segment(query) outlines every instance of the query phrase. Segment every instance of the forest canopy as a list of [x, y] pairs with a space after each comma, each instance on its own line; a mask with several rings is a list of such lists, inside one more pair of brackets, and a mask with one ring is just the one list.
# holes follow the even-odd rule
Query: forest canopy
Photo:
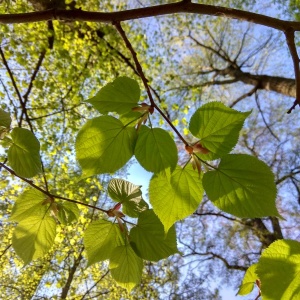
[[296, 299], [300, 298], [300, 244], [299, 240], [300, 174], [299, 135], [300, 77], [298, 48], [300, 27], [299, 14], [300, 4], [296, 1], [159, 1], [100, 1], [8, 0], [1, 3], [0, 12], [0, 146], [0, 209], [1, 213], [0, 276], [0, 293], [11, 299], [229, 299]]

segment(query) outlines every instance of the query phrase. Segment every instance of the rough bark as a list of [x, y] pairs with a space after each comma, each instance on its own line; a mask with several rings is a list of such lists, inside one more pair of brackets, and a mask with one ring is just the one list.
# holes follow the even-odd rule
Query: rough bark
[[254, 75], [231, 66], [217, 73], [220, 75], [232, 77], [234, 80], [243, 82], [243, 83], [255, 86], [259, 89], [264, 89], [269, 91], [273, 91], [281, 94], [295, 98], [296, 96], [296, 83], [294, 79], [282, 77], [263, 75]]

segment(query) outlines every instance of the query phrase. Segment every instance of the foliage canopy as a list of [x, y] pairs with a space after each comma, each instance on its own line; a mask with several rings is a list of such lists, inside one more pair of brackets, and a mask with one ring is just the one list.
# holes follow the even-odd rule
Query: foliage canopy
[[[290, 238], [283, 239], [280, 223], [293, 216], [291, 205], [286, 212], [282, 203], [276, 205], [276, 199], [287, 193], [287, 185], [281, 193], [279, 185], [289, 179], [300, 198], [299, 178], [299, 157], [296, 147], [297, 137], [288, 143], [280, 141], [277, 134], [288, 135], [279, 129], [275, 133], [266, 120], [258, 98], [259, 89], [266, 89], [262, 80], [277, 81], [275, 92], [290, 82], [288, 78], [254, 76], [241, 68], [267, 46], [253, 48], [245, 59], [239, 59], [246, 42], [249, 29], [241, 28], [246, 32], [234, 50], [223, 45], [224, 37], [218, 37], [218, 28], [225, 25], [218, 18], [200, 28], [207, 33], [194, 38], [198, 17], [176, 16], [175, 12], [193, 12], [206, 14], [240, 18], [284, 32], [294, 64], [296, 83], [296, 99], [285, 109], [296, 116], [300, 100], [299, 58], [295, 51], [297, 43], [294, 33], [300, 29], [300, 23], [275, 19], [249, 12], [254, 6], [236, 1], [236, 10], [185, 1], [158, 6], [149, 10], [143, 7], [133, 10], [124, 2], [101, 3], [96, 1], [83, 2], [19, 1], [13, 6], [9, 1], [1, 10], [0, 21], [2, 25], [0, 53], [5, 72], [1, 72], [1, 96], [4, 100], [0, 107], [1, 169], [1, 212], [3, 219], [2, 246], [3, 274], [1, 280], [9, 283], [2, 286], [3, 293], [10, 293], [16, 285], [15, 294], [24, 298], [34, 298], [41, 283], [50, 287], [56, 282], [54, 290], [42, 292], [47, 296], [58, 296], [56, 289], [61, 289], [60, 298], [98, 298], [108, 294], [111, 299], [123, 296], [157, 298], [166, 293], [176, 293], [181, 256], [198, 255], [220, 260], [230, 269], [247, 271], [237, 294], [244, 295], [250, 293], [256, 284], [263, 299], [296, 299], [300, 296], [299, 267], [300, 243]], [[250, 236], [255, 238], [249, 247], [260, 250], [255, 258], [232, 265], [220, 254], [213, 252], [207, 237], [196, 241], [197, 225], [190, 226], [195, 219], [205, 215], [222, 217], [234, 223], [246, 250], [247, 238], [246, 228], [253, 230]], [[148, 37], [138, 33], [145, 28], [143, 22], [126, 24], [120, 21], [170, 14], [180, 36], [183, 24], [187, 27], [189, 42], [177, 40], [180, 52], [191, 47], [190, 57], [179, 54], [166, 64], [162, 59], [163, 55], [170, 54], [173, 49], [158, 50], [155, 55], [148, 49], [152, 43], [150, 34], [156, 35], [155, 28], [147, 31]], [[217, 98], [218, 90], [207, 92], [206, 87], [230, 84], [226, 76], [236, 77], [232, 69], [240, 71], [240, 80], [256, 87], [229, 105], [223, 95]], [[149, 185], [149, 202], [142, 192], [141, 186], [123, 179], [133, 158], [146, 170], [153, 173]], [[202, 59], [209, 67], [200, 67], [201, 84], [194, 85], [192, 80], [195, 54], [191, 41], [199, 47]], [[254, 145], [261, 134], [265, 144], [272, 138], [273, 152], [259, 154]], [[221, 244], [222, 231], [209, 231], [209, 222], [204, 221], [200, 229]], [[287, 166], [281, 175], [280, 150], [284, 153], [293, 153], [291, 166]], [[231, 108], [245, 98], [255, 96], [257, 111], [247, 105], [238, 109]], [[169, 67], [183, 71], [182, 65], [187, 66], [189, 79], [183, 79], [175, 72], [169, 74]], [[175, 40], [176, 34], [162, 21], [164, 29]], [[11, 270], [18, 274], [22, 264], [27, 269], [14, 280]], [[198, 244], [205, 244], [205, 253], [197, 251]], [[228, 249], [233, 248], [229, 237], [225, 244]], [[85, 280], [86, 288], [83, 293], [80, 280]], [[224, 74], [223, 83], [214, 78]], [[188, 96], [187, 105], [180, 102]], [[53, 274], [58, 274], [61, 280], [54, 279]], [[258, 111], [263, 118], [258, 122]], [[283, 157], [284, 164], [290, 157]], [[101, 288], [96, 285], [105, 281]]]

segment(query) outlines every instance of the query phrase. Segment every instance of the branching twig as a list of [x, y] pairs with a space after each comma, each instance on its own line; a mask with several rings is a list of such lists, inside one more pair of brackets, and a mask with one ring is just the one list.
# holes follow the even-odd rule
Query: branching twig
[[[21, 94], [17, 85], [13, 74], [9, 66], [3, 51], [2, 50], [1, 46], [0, 48], [0, 55], [2, 59], [4, 65], [8, 73], [11, 80], [13, 86], [18, 97], [20, 104], [22, 108], [22, 113], [26, 111], [26, 106], [25, 108], [24, 103]], [[20, 120], [18, 120], [18, 124], [21, 128], [22, 121]]]
[[258, 96], [259, 95], [255, 94], [255, 99], [257, 106], [258, 109], [262, 117], [264, 123], [266, 127], [274, 138], [278, 140], [280, 143], [280, 140], [275, 134], [267, 122], [265, 118], [263, 110], [261, 108], [260, 104], [258, 100]]
[[96, 287], [97, 284], [108, 275], [109, 271], [108, 269], [99, 279], [99, 280], [96, 281], [85, 293], [81, 298], [81, 300], [83, 300], [87, 294], [89, 294], [94, 287]]
[[282, 20], [263, 15], [241, 10], [217, 6], [194, 3], [189, 0], [183, 0], [179, 2], [154, 6], [108, 13], [84, 11], [80, 9], [73, 9], [69, 10], [59, 9], [53, 9], [28, 13], [14, 14], [0, 14], [0, 23], [6, 24], [38, 22], [53, 20], [80, 21], [84, 21], [108, 23], [112, 23], [121, 28], [118, 24], [122, 21], [179, 13], [190, 13], [202, 15], [206, 15], [237, 19], [279, 30], [285, 33], [288, 46], [293, 59], [297, 89], [297, 95], [296, 100], [288, 112], [289, 113], [298, 105], [300, 105], [300, 90], [299, 59], [296, 48], [294, 38], [295, 31], [300, 31], [300, 22]]
[[155, 104], [149, 87], [148, 82], [148, 81], [145, 76], [140, 63], [137, 57], [137, 55], [130, 42], [127, 37], [125, 32], [122, 27], [120, 23], [114, 23], [115, 26], [125, 43], [126, 46], [130, 52], [135, 63], [137, 71], [144, 85], [150, 101], [151, 102], [151, 106], [155, 107]]
[[166, 121], [185, 145], [188, 145], [188, 143], [183, 137], [172, 123], [170, 120], [164, 113], [155, 103], [152, 96], [149, 85], [148, 86], [148, 81], [145, 76], [140, 63], [138, 60], [137, 55], [126, 35], [126, 34], [122, 27], [120, 23], [114, 23], [115, 26], [124, 41], [126, 46], [130, 52], [132, 56], [136, 66], [137, 71], [139, 75], [143, 82], [144, 86], [146, 90], [152, 107], [154, 107]]
[[50, 198], [54, 198], [70, 202], [81, 205], [98, 210], [103, 212], [108, 213], [108, 210], [105, 210], [100, 208], [93, 205], [88, 204], [78, 201], [64, 197], [52, 194], [36, 185], [30, 180], [26, 178], [22, 177], [18, 175], [11, 169], [4, 164], [2, 163], [0, 163], [0, 167], [2, 167], [8, 171], [11, 174], [17, 177], [44, 194]]
[[258, 89], [258, 86], [255, 86], [255, 87], [248, 92], [249, 93], [244, 94], [235, 100], [230, 106], [232, 108], [234, 106], [239, 102], [245, 98], [248, 97], [252, 96]]

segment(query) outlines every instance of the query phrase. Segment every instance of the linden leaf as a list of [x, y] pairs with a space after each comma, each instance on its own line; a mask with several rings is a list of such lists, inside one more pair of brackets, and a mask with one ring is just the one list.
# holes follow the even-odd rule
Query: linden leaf
[[268, 216], [280, 216], [276, 208], [275, 203], [276, 195], [277, 191], [273, 174], [270, 169], [266, 164], [255, 157], [243, 154], [231, 154], [223, 157], [217, 169], [205, 173], [203, 177], [203, 186], [209, 198], [217, 207], [226, 212], [242, 218], [256, 218]]
[[83, 174], [82, 177], [88, 177], [97, 174], [108, 173], [112, 173], [123, 167], [132, 156], [134, 150], [136, 138], [136, 132], [134, 128], [125, 126], [117, 119], [111, 116], [102, 116], [90, 120], [84, 125], [77, 135], [75, 147], [76, 149], [76, 156], [79, 163], [83, 170]]

